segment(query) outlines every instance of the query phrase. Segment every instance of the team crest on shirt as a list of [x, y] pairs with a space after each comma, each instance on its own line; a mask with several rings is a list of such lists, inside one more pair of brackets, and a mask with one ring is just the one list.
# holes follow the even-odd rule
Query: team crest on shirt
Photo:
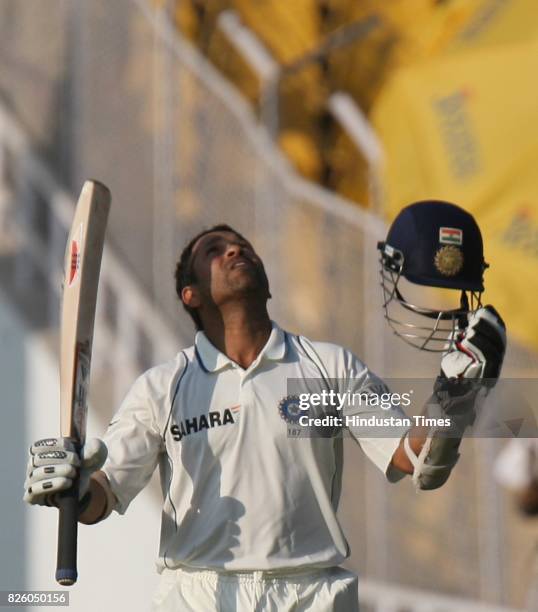
[[298, 424], [300, 417], [307, 412], [301, 408], [299, 395], [289, 395], [281, 400], [278, 407], [281, 418], [288, 423], [293, 424]]

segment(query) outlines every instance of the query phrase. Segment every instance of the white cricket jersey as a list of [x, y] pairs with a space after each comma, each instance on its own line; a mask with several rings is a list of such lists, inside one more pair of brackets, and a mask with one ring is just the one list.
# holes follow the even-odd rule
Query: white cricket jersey
[[[124, 513], [131, 501], [147, 483], [158, 464], [164, 498], [158, 568], [191, 567], [234, 571], [290, 569], [300, 567], [327, 567], [340, 564], [350, 552], [336, 516], [340, 492], [343, 450], [341, 437], [289, 437], [290, 419], [282, 406], [286, 404], [288, 379], [336, 379], [353, 391], [383, 385], [354, 354], [338, 345], [316, 342], [289, 333], [274, 325], [267, 343], [255, 361], [245, 370], [218, 351], [201, 331], [197, 333], [194, 346], [180, 352], [173, 360], [149, 370], [138, 378], [111, 423], [104, 438], [110, 452], [104, 470], [118, 499], [117, 512]], [[350, 431], [370, 459], [386, 475], [393, 454], [408, 427], [392, 427], [389, 438], [367, 438], [360, 427], [351, 427]], [[368, 407], [367, 415], [404, 417], [400, 407], [385, 409]]]

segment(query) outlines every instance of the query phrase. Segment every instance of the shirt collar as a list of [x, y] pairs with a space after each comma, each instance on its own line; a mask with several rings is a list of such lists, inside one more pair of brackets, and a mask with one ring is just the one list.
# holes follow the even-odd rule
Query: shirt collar
[[[197, 331], [195, 338], [195, 349], [198, 360], [203, 369], [208, 372], [216, 372], [223, 369], [227, 366], [231, 366], [235, 364], [230, 358], [216, 348], [208, 339], [203, 331]], [[286, 333], [274, 322], [272, 322], [272, 330], [266, 344], [252, 365], [259, 363], [262, 359], [266, 359], [274, 361], [282, 359], [286, 352]]]

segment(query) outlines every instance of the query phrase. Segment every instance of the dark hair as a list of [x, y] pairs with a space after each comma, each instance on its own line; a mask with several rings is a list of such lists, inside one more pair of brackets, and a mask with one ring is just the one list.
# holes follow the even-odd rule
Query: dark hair
[[196, 282], [196, 278], [192, 266], [192, 252], [194, 246], [200, 238], [207, 234], [214, 232], [229, 232], [233, 233], [239, 238], [248, 242], [238, 231], [226, 224], [218, 224], [210, 228], [202, 231], [192, 238], [184, 248], [176, 265], [175, 274], [175, 290], [183, 306], [193, 320], [197, 330], [203, 330], [203, 325], [201, 319], [196, 309], [191, 308], [184, 303], [182, 299], [182, 292], [183, 288]]

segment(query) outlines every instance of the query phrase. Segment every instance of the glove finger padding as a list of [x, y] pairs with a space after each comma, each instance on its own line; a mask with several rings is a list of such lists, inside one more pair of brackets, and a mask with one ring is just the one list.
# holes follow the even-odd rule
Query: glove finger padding
[[499, 377], [506, 347], [506, 328], [502, 319], [492, 305], [488, 305], [472, 314], [469, 321], [469, 325], [465, 331], [463, 339], [457, 344], [458, 348], [469, 351], [474, 354], [483, 365], [480, 377], [486, 379], [495, 379]]
[[30, 448], [30, 457], [33, 467], [61, 464], [68, 464], [77, 467], [81, 464], [78, 454], [72, 441], [65, 438], [47, 438], [36, 441]]
[[40, 452], [31, 456], [32, 466], [35, 468], [43, 466], [56, 465], [70, 465], [76, 467], [80, 467], [80, 460], [77, 452], [53, 450], [48, 450], [46, 451]]
[[35, 486], [37, 483], [58, 477], [62, 477], [72, 479], [76, 477], [77, 471], [74, 466], [66, 464], [61, 464], [57, 465], [48, 465], [43, 467], [39, 467], [28, 473], [25, 483], [25, 488], [29, 488], [31, 486]]
[[55, 494], [59, 492], [68, 489], [72, 486], [73, 481], [71, 478], [59, 477], [54, 477], [46, 480], [38, 481], [27, 488], [23, 497], [23, 500], [31, 504], [50, 506], [57, 506]]
[[107, 457], [107, 449], [105, 443], [98, 439], [91, 439], [83, 447], [80, 458], [72, 441], [65, 438], [46, 438], [36, 442], [31, 446], [25, 485], [24, 501], [32, 504], [52, 506], [56, 505], [55, 494], [71, 487], [75, 478], [79, 475], [79, 498], [83, 497], [88, 489], [91, 474], [102, 467]]
[[482, 379], [482, 384], [490, 387], [494, 386], [500, 374], [506, 347], [506, 329], [503, 321], [494, 308], [489, 305], [471, 314], [469, 318], [469, 324], [457, 340], [455, 349], [445, 354], [441, 362], [441, 372], [448, 378]]

